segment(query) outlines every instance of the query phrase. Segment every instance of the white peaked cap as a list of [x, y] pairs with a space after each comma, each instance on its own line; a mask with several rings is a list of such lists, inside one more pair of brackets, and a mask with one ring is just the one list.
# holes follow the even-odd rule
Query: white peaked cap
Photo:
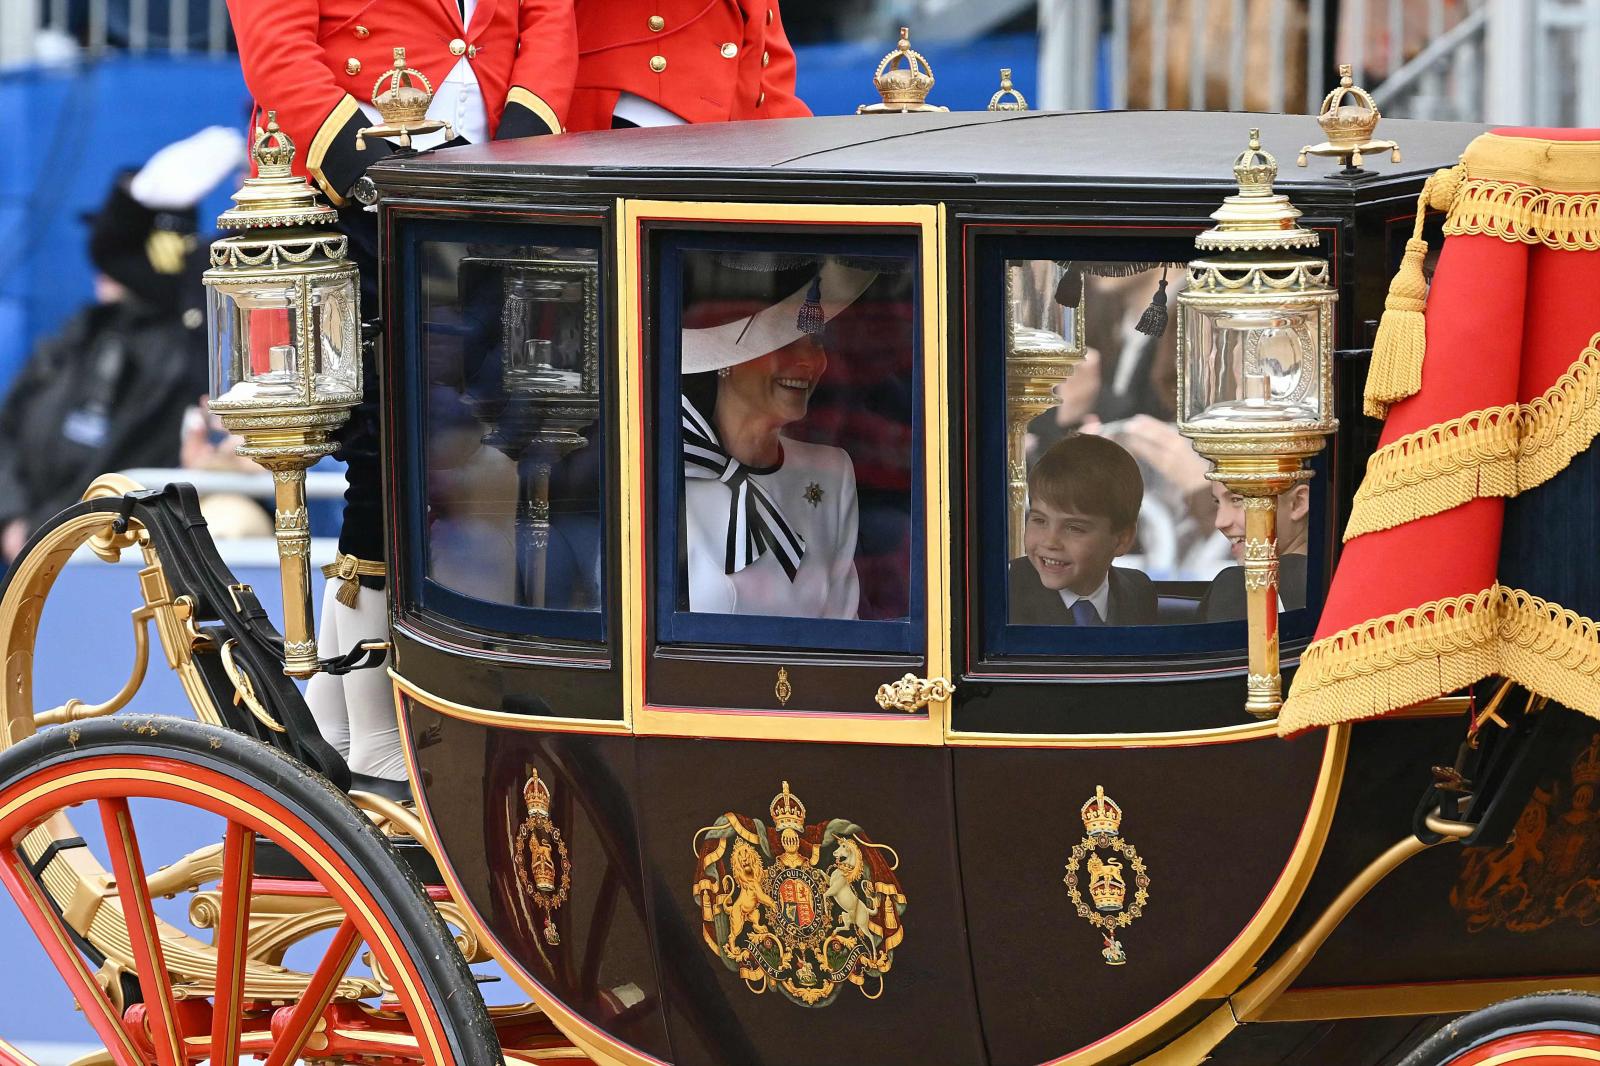
[[[785, 347], [806, 335], [797, 322], [813, 282], [808, 280], [786, 298], [753, 314], [718, 326], [683, 330], [681, 373], [686, 374], [709, 372], [740, 364]], [[828, 322], [856, 301], [877, 276], [877, 271], [855, 269], [830, 260], [821, 266], [818, 276], [823, 321]]]

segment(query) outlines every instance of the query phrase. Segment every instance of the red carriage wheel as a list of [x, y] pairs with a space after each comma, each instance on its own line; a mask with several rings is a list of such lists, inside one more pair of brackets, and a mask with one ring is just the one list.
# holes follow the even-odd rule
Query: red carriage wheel
[[1574, 992], [1553, 992], [1526, 996], [1497, 1003], [1450, 1022], [1404, 1058], [1400, 1066], [1595, 1066], [1600, 1063], [1600, 996]]
[[[233, 1063], [250, 1056], [280, 1066], [305, 1058], [449, 1066], [502, 1061], [490, 1019], [464, 960], [417, 879], [371, 822], [327, 783], [287, 757], [239, 733], [186, 720], [163, 718], [113, 718], [45, 731], [0, 753], [0, 878], [117, 1066], [184, 1066], [204, 1060]], [[201, 974], [189, 940], [158, 918], [151, 897], [162, 890], [161, 873], [149, 874], [140, 850], [138, 816], [174, 804], [220, 818], [227, 824], [220, 847], [205, 854], [211, 869], [214, 951], [207, 945]], [[309, 888], [338, 911], [318, 961], [303, 972], [248, 962], [256, 841], [269, 840], [305, 869]], [[111, 936], [104, 921], [85, 931], [79, 892], [66, 899], [49, 867], [67, 841], [74, 850], [96, 849], [111, 877], [76, 881], [99, 885], [102, 908], [118, 918]], [[128, 962], [115, 988], [103, 965], [114, 941]], [[0, 1039], [0, 1063], [29, 1063], [17, 1050]], [[358, 958], [383, 977], [381, 984], [352, 968]], [[92, 818], [104, 835], [87, 831]], [[71, 807], [79, 825], [65, 822]]]

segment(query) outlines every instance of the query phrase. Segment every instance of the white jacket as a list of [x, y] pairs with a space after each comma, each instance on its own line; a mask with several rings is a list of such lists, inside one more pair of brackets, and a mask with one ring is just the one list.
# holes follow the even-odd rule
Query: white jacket
[[805, 542], [805, 552], [792, 583], [770, 549], [734, 575], [725, 574], [726, 542], [733, 493], [724, 483], [707, 479], [685, 479], [685, 523], [690, 611], [711, 613], [849, 619], [858, 617], [859, 583], [854, 564], [858, 530], [858, 507], [853, 465], [847, 453], [836, 447], [782, 438], [783, 460], [776, 471], [751, 475], [751, 481], [762, 486]]

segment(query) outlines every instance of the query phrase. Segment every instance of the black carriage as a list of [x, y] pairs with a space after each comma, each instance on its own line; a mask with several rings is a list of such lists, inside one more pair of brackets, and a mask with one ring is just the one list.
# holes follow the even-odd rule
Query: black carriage
[[[1283, 738], [1244, 710], [1247, 634], [1242, 603], [1220, 605], [1229, 559], [1204, 468], [1175, 427], [1176, 331], [1149, 307], [1178, 289], [1251, 126], [1283, 158], [1313, 135], [1309, 120], [1287, 116], [1020, 113], [888, 115], [577, 135], [396, 158], [374, 169], [384, 260], [381, 354], [393, 681], [415, 803], [342, 788], [349, 778], [281, 674], [282, 641], [214, 554], [185, 489], [148, 493], [108, 480], [38, 535], [4, 587], [6, 753], [0, 756], [0, 872], [119, 1062], [179, 1063], [255, 1052], [354, 1061], [795, 1064], [836, 1056], [863, 1063], [1398, 1062], [1446, 1020], [1522, 995], [1594, 988], [1593, 817], [1570, 797], [1600, 777], [1600, 740], [1574, 715], [1521, 726], [1471, 755], [1494, 786], [1465, 801], [1434, 777], [1475, 717], [1464, 694], [1383, 721]], [[1314, 630], [1353, 487], [1377, 437], [1359, 402], [1376, 322], [1427, 174], [1453, 162], [1476, 128], [1392, 122], [1406, 162], [1278, 170], [1337, 292], [1330, 356], [1340, 429], [1313, 464], [1295, 560], [1282, 568], [1281, 656], [1289, 669]], [[145, 605], [202, 718], [252, 735], [160, 718], [36, 723], [29, 682], [37, 614], [65, 557], [84, 543], [106, 556], [142, 549]], [[1090, 438], [1129, 458], [1143, 490], [1090, 625], [1047, 582], [1071, 552], [1030, 548], [1029, 477], [1057, 446]], [[1596, 1046], [1588, 1000], [1544, 995], [1459, 1027], [1406, 1061], [1449, 1062], [1497, 1028], [1533, 1031], [1575, 1062]], [[129, 798], [197, 805], [227, 819], [227, 835], [170, 870], [141, 872]], [[486, 1014], [466, 963], [498, 962], [530, 1002]], [[207, 936], [159, 923], [148, 897], [202, 888]], [[333, 936], [315, 970], [283, 965], [294, 916]], [[93, 799], [107, 830], [109, 870], [73, 824]], [[735, 438], [781, 421], [777, 466]], [[733, 502], [705, 512], [712, 485]]]

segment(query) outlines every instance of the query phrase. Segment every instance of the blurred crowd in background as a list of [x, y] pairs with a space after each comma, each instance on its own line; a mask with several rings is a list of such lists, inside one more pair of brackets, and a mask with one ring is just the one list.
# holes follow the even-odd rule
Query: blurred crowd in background
[[[216, 213], [243, 174], [247, 101], [223, 0], [0, 0], [0, 137], [8, 147], [0, 171], [0, 528], [0, 564], [14, 556], [40, 521], [72, 502], [99, 473], [135, 467], [251, 469], [206, 409], [205, 315], [200, 276]], [[798, 93], [817, 114], [847, 113], [872, 96], [871, 71], [905, 24], [936, 70], [934, 101], [958, 110], [982, 109], [1006, 65], [1033, 105], [1315, 111], [1336, 62], [1351, 60], [1391, 115], [1600, 125], [1600, 0], [849, 0], [790, 0], [782, 14], [799, 63]], [[1192, 453], [1171, 457], [1146, 403], [1115, 418], [1096, 413], [1081, 393], [1101, 375], [1088, 365], [1063, 393], [1062, 428], [1098, 419], [1111, 423], [1147, 464], [1171, 466], [1178, 497], [1201, 498]], [[265, 511], [246, 500], [212, 503], [218, 534], [265, 535], [271, 529]], [[1173, 513], [1200, 519], [1186, 501], [1173, 499]], [[1540, 69], [1562, 70], [1547, 86]]]

